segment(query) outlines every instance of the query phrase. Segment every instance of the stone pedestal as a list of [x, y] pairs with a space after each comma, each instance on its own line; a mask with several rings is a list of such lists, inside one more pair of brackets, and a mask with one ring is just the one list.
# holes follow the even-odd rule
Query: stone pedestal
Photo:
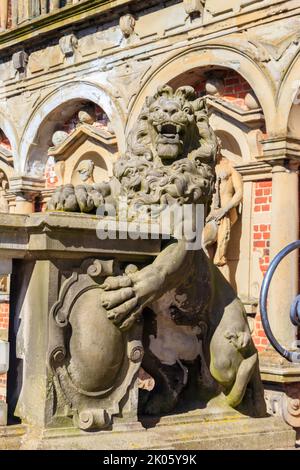
[[191, 412], [150, 420], [143, 426], [139, 423], [125, 422], [121, 425], [116, 424], [113, 431], [104, 431], [89, 433], [77, 430], [71, 431], [67, 428], [60, 428], [45, 430], [39, 430], [21, 426], [17, 427], [0, 429], [0, 449], [43, 450], [109, 450], [113, 451], [128, 450], [182, 450], [286, 450], [295, 448], [295, 431], [278, 417], [269, 417], [257, 419], [243, 416], [236, 413], [216, 413], [216, 410], [198, 410]]
[[300, 426], [300, 368], [299, 364], [291, 364], [274, 351], [266, 351], [260, 355], [260, 365], [262, 378], [264, 383], [265, 395], [268, 413], [272, 416], [281, 416], [287, 424], [299, 430]]
[[[142, 334], [142, 323], [138, 323], [128, 332], [121, 332], [107, 317], [102, 304], [103, 290], [100, 286], [108, 276], [121, 275], [126, 265], [150, 259], [160, 252], [160, 240], [143, 240], [137, 245], [135, 240], [123, 239], [121, 245], [119, 240], [99, 240], [97, 236], [98, 218], [91, 216], [55, 213], [51, 214], [14, 215], [0, 215], [0, 253], [14, 259], [12, 279], [12, 298], [11, 311], [17, 328], [11, 334], [13, 355], [11, 359], [12, 377], [9, 405], [10, 414], [20, 417], [22, 422], [40, 429], [65, 426], [71, 430], [78, 428], [85, 430], [110, 428], [116, 415], [132, 422], [137, 421], [137, 374], [143, 357]], [[12, 240], [11, 233], [15, 233], [14, 242], [7, 245], [7, 240]]]
[[[249, 418], [232, 409], [200, 404], [198, 410], [153, 419], [137, 418], [137, 372], [141, 364], [143, 349], [141, 341], [141, 325], [133, 328], [120, 339], [119, 346], [125, 345], [124, 361], [116, 376], [112, 389], [87, 393], [76, 385], [76, 380], [91, 379], [83, 370], [80, 376], [70, 375], [80, 370], [67, 367], [78, 353], [78, 345], [69, 341], [71, 331], [67, 325], [72, 323], [72, 335], [81, 331], [80, 342], [84, 342], [83, 354], [92, 345], [109, 338], [109, 342], [100, 349], [106, 354], [114, 334], [113, 330], [105, 334], [108, 320], [102, 317], [101, 306], [92, 294], [99, 291], [102, 276], [106, 277], [110, 272], [122, 272], [125, 265], [140, 261], [146, 262], [157, 256], [161, 249], [161, 240], [121, 240], [99, 240], [96, 235], [98, 220], [95, 216], [62, 213], [25, 215], [0, 215], [0, 257], [4, 253], [13, 259], [12, 296], [14, 300], [11, 307], [16, 327], [16, 338], [12, 329], [11, 337], [17, 354], [11, 358], [11, 385], [14, 392], [9, 398], [9, 411], [21, 418], [23, 424], [12, 431], [5, 427], [0, 433], [0, 447], [5, 448], [38, 449], [228, 449], [248, 449], [289, 448], [294, 446], [295, 432], [286, 425], [281, 417], [261, 418]], [[91, 361], [97, 375], [107, 366], [111, 356], [103, 356], [102, 362], [92, 357], [88, 354], [87, 370]], [[90, 326], [102, 335], [95, 341], [85, 337]], [[93, 321], [102, 321], [103, 329], [94, 327]], [[16, 235], [12, 244], [11, 232]], [[97, 314], [93, 320], [94, 310]]]

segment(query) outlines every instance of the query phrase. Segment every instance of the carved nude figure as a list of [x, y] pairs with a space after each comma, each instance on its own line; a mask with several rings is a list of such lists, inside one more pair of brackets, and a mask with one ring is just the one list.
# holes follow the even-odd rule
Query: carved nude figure
[[223, 266], [227, 264], [226, 254], [230, 238], [231, 229], [237, 220], [237, 206], [242, 202], [243, 194], [243, 183], [241, 175], [236, 171], [230, 161], [222, 155], [220, 142], [219, 142], [215, 169], [216, 175], [215, 193], [214, 193], [210, 212], [206, 220], [207, 223], [203, 233], [203, 247], [207, 252], [214, 251], [213, 257], [215, 266]]
[[[101, 284], [101, 302], [110, 321], [120, 332], [129, 332], [143, 320], [143, 337], [144, 357], [141, 367], [155, 379], [155, 386], [143, 399], [142, 412], [154, 415], [171, 412], [175, 407], [184, 404], [186, 395], [194, 402], [237, 408], [248, 414], [262, 417], [265, 413], [263, 390], [259, 375], [258, 356], [252, 340], [244, 308], [233, 289], [201, 248], [192, 249], [185, 238], [175, 238], [175, 231], [170, 240], [164, 242], [160, 254], [149, 264], [140, 264], [134, 269], [127, 269], [123, 274], [107, 276]], [[175, 91], [168, 85], [158, 89], [156, 94], [148, 98], [133, 129], [129, 135], [127, 151], [114, 165], [114, 178], [103, 188], [99, 187], [93, 194], [87, 187], [84, 195], [81, 188], [67, 186], [68, 202], [64, 200], [65, 189], [60, 187], [49, 203], [49, 210], [89, 211], [96, 210], [101, 204], [101, 199], [96, 197], [98, 191], [102, 196], [102, 201], [118, 199], [118, 194], [126, 195], [129, 206], [137, 218], [141, 208], [155, 206], [163, 212], [166, 208], [178, 205], [210, 204], [214, 190], [217, 143], [216, 137], [209, 123], [205, 100], [197, 97], [193, 87], [181, 87]], [[94, 364], [89, 363], [89, 373], [92, 377]], [[72, 334], [80, 336], [81, 332], [74, 328]], [[227, 171], [232, 175], [232, 169], [226, 166]], [[98, 314], [89, 310], [89, 316]]]

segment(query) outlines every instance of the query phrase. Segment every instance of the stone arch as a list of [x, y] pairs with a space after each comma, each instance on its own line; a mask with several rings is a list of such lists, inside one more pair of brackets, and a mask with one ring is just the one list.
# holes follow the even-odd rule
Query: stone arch
[[120, 152], [124, 151], [125, 147], [124, 128], [124, 122], [123, 113], [120, 107], [114, 101], [106, 90], [91, 82], [85, 82], [77, 82], [67, 83], [58, 88], [53, 91], [37, 104], [28, 121], [22, 136], [19, 148], [19, 152], [20, 158], [18, 162], [18, 171], [25, 172], [31, 163], [42, 158], [46, 161], [46, 149], [49, 147], [48, 142], [41, 141], [41, 130], [44, 125], [44, 134], [53, 131], [56, 125], [55, 119], [47, 122], [47, 119], [53, 118], [54, 113], [61, 111], [64, 105], [70, 106], [70, 112], [76, 110], [76, 105], [83, 101], [90, 101], [100, 106], [107, 115], [115, 132]]
[[0, 111], [0, 128], [4, 133], [8, 139], [10, 143], [13, 156], [14, 160], [14, 165], [16, 168], [17, 162], [17, 158], [18, 152], [17, 154], [18, 144], [18, 137], [17, 132], [14, 126], [10, 120], [1, 109]]
[[232, 159], [228, 154], [227, 156], [236, 163], [240, 163], [252, 160], [251, 159], [251, 154], [249, 146], [244, 132], [237, 126], [229, 122], [220, 116], [213, 115], [210, 120], [211, 125], [214, 130], [221, 140], [225, 150], [232, 155]]
[[268, 133], [273, 134], [277, 127], [276, 120], [275, 93], [275, 89], [270, 82], [270, 77], [265, 74], [263, 70], [256, 61], [244, 53], [229, 46], [207, 44], [204, 46], [194, 46], [172, 55], [149, 74], [147, 74], [147, 78], [136, 97], [129, 112], [129, 117], [126, 128], [126, 134], [131, 129], [140, 111], [147, 96], [152, 94], [156, 91], [157, 87], [170, 82], [174, 78], [189, 70], [213, 66], [231, 69], [237, 71], [250, 85], [257, 97], [263, 110], [266, 122], [266, 128]]
[[288, 135], [295, 137], [300, 138], [300, 134], [298, 129], [298, 137], [295, 134], [294, 130], [296, 127], [297, 121], [300, 125], [300, 50], [299, 53], [294, 57], [283, 78], [277, 95], [277, 109], [276, 118], [278, 122], [278, 135], [284, 137]]

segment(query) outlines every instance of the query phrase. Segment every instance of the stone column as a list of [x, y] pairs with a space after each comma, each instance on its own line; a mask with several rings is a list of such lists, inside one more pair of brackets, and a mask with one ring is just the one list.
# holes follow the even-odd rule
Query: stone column
[[[299, 239], [299, 203], [298, 180], [298, 164], [285, 164], [280, 162], [273, 167], [272, 212], [270, 250], [271, 260], [277, 255], [279, 251], [285, 247], [290, 243]], [[295, 348], [296, 330], [291, 323], [289, 316], [290, 307], [292, 302], [298, 293], [298, 270], [299, 260], [297, 251], [294, 251], [281, 262], [273, 278], [271, 286], [268, 311], [271, 327], [274, 335], [281, 344], [289, 349]]]
[[0, 7], [0, 20], [1, 18], [0, 24], [1, 30], [5, 30], [7, 29], [8, 11], [8, 0], [1, 0]]
[[18, 214], [29, 214], [34, 212], [34, 194], [30, 193], [20, 192], [16, 194], [16, 198], [15, 213]]
[[39, 16], [41, 13], [41, 4], [44, 3], [40, 0], [31, 0], [30, 3], [30, 7], [29, 12], [30, 18], [34, 18]]
[[[12, 295], [17, 296], [21, 289], [25, 294], [24, 301], [17, 307], [20, 309], [13, 312], [16, 317], [21, 319], [20, 327], [17, 336], [17, 350], [18, 358], [23, 360], [23, 374], [22, 387], [14, 415], [21, 417], [24, 422], [43, 427], [46, 423], [48, 414], [46, 411], [47, 401], [47, 392], [51, 395], [51, 390], [47, 386], [47, 367], [46, 363], [48, 340], [48, 318], [50, 306], [53, 304], [57, 297], [57, 270], [51, 262], [47, 261], [37, 261], [32, 263], [25, 263], [21, 269], [24, 271], [23, 278], [20, 282], [20, 287], [12, 286]], [[38, 338], [38, 341], [34, 341], [33, 338]]]
[[50, 12], [54, 11], [60, 8], [60, 0], [50, 0]]
[[18, 23], [18, 0], [12, 0], [11, 6], [12, 10], [12, 27], [16, 27]]
[[[0, 261], [0, 278], [1, 280], [5, 279], [5, 287], [1, 286], [0, 291], [0, 300], [1, 308], [4, 304], [4, 306], [8, 308], [9, 302], [9, 277], [12, 271], [12, 259], [5, 259], [1, 258]], [[4, 379], [4, 384], [6, 381], [6, 374], [9, 368], [9, 353], [8, 330], [8, 324], [7, 327], [0, 329], [0, 379]], [[7, 403], [4, 401], [0, 401], [0, 425], [7, 425]], [[5, 389], [1, 388], [0, 393], [5, 394]]]
[[26, 176], [16, 176], [9, 179], [9, 187], [8, 196], [15, 196], [14, 213], [19, 214], [29, 214], [34, 212], [34, 205], [36, 197], [41, 193], [45, 186], [45, 179], [36, 177]]
[[41, 15], [42, 15], [46, 14], [48, 10], [47, 7], [47, 2], [48, 4], [47, 0], [40, 0], [40, 5]]

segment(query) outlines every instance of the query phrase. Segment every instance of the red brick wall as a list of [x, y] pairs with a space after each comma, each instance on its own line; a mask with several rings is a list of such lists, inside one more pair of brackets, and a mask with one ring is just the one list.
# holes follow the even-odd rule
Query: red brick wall
[[9, 315], [9, 304], [7, 303], [0, 303], [0, 330], [6, 330], [8, 329]]
[[[254, 204], [253, 209], [254, 213], [259, 213], [263, 216], [265, 216], [263, 223], [258, 223], [253, 225], [253, 251], [257, 251], [261, 254], [259, 258], [260, 270], [264, 276], [269, 266], [270, 258], [271, 213], [272, 201], [272, 180], [267, 180], [255, 183], [254, 194]], [[258, 312], [255, 318], [254, 327], [253, 338], [256, 346], [259, 351], [265, 350], [269, 343], [266, 337], [262, 326], [260, 313]], [[263, 217], [261, 217], [260, 222], [262, 222]]]
[[260, 251], [260, 269], [264, 275], [267, 270], [269, 265], [270, 259], [269, 257], [270, 253], [270, 241], [271, 227], [270, 220], [272, 200], [272, 180], [255, 183], [254, 212], [264, 213], [266, 217], [266, 223], [254, 224], [253, 229], [253, 251]]
[[[240, 107], [245, 108], [245, 97], [248, 92], [252, 91], [251, 87], [247, 81], [238, 73], [232, 70], [228, 70], [225, 72], [224, 81], [225, 86], [224, 93], [222, 99], [233, 102]], [[201, 80], [195, 88], [197, 92], [201, 93], [205, 93], [205, 85], [206, 79]]]
[[0, 144], [1, 146], [7, 148], [5, 149], [11, 150], [11, 146], [10, 142], [2, 130], [0, 128]]
[[[46, 183], [46, 188], [49, 189], [56, 187], [58, 179], [55, 173], [54, 167], [55, 167], [54, 163], [48, 161], [46, 165], [45, 173]], [[109, 121], [107, 114], [96, 104], [94, 106], [95, 110], [96, 120], [93, 126], [99, 129], [107, 129]], [[60, 126], [61, 129], [69, 134], [71, 134], [76, 128], [79, 122], [78, 115], [78, 110], [73, 116]]]
[[7, 377], [6, 379], [6, 374], [2, 374], [1, 376], [0, 374], [0, 402], [3, 401], [5, 402], [6, 400], [6, 383]]

